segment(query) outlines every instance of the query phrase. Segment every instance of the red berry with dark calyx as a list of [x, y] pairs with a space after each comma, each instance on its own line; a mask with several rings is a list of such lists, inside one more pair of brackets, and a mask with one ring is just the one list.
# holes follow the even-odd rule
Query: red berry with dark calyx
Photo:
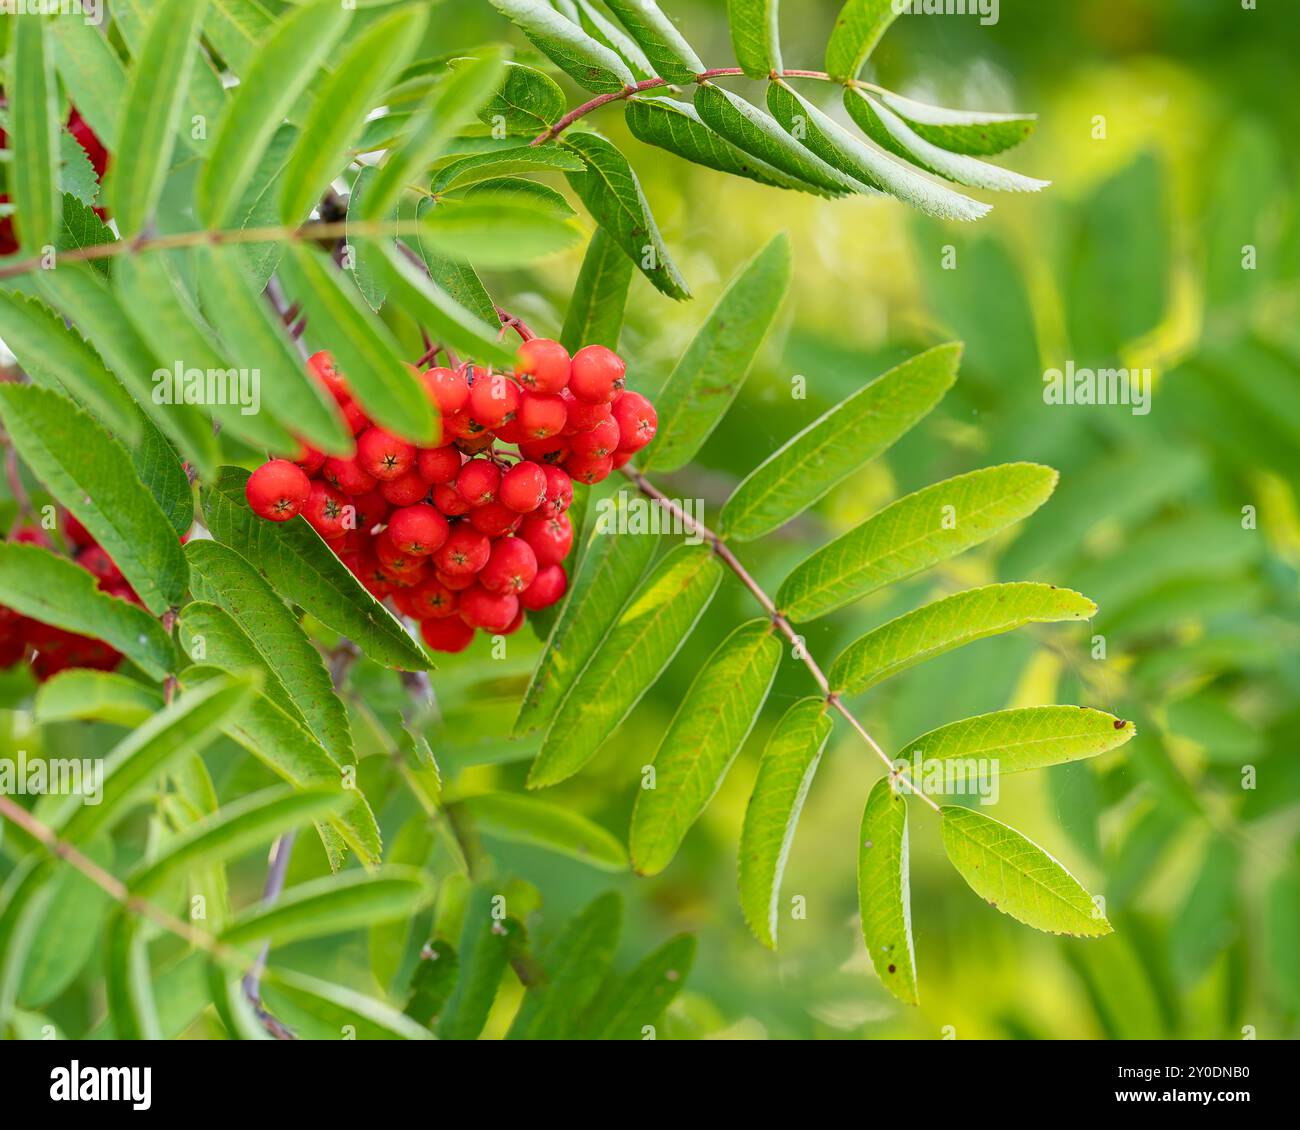
[[580, 456], [575, 453], [565, 460], [563, 467], [575, 481], [591, 485], [603, 481], [613, 471], [613, 460], [611, 456]]
[[502, 475], [498, 496], [501, 503], [520, 514], [530, 513], [545, 502], [548, 480], [544, 466], [528, 461], [521, 461]]
[[436, 367], [422, 373], [421, 378], [431, 398], [444, 416], [460, 412], [467, 404], [470, 391], [465, 371]]
[[543, 440], [560, 434], [565, 427], [567, 412], [564, 401], [556, 395], [525, 392], [521, 397], [515, 421], [525, 441]]
[[325, 541], [334, 541], [342, 537], [347, 531], [347, 507], [351, 505], [348, 498], [323, 481], [313, 481], [309, 498], [302, 515]]
[[492, 502], [471, 510], [467, 519], [473, 527], [490, 538], [498, 538], [516, 530], [523, 519], [523, 515], [498, 502]]
[[569, 454], [570, 448], [567, 438], [557, 436], [542, 440], [525, 442], [518, 445], [521, 455], [528, 460], [541, 463], [558, 464]]
[[278, 459], [264, 464], [252, 473], [246, 485], [246, 498], [252, 510], [262, 518], [276, 522], [288, 521], [299, 513], [307, 503], [310, 492], [310, 481], [301, 468], [288, 460]]
[[428, 558], [407, 554], [399, 547], [393, 543], [387, 531], [375, 538], [375, 550], [378, 561], [384, 572], [398, 585], [412, 585], [423, 579], [428, 567]]
[[414, 611], [407, 613], [417, 620], [436, 619], [455, 615], [459, 600], [458, 592], [444, 584], [435, 576], [402, 594], [407, 598], [406, 602]]
[[589, 345], [578, 351], [573, 358], [569, 389], [577, 399], [591, 403], [609, 402], [624, 385], [626, 366], [622, 359], [606, 347], [598, 345]]
[[567, 511], [572, 504], [574, 495], [572, 478], [562, 467], [547, 465], [544, 469], [546, 481], [545, 500], [542, 507], [542, 517], [556, 517]]
[[455, 484], [457, 491], [464, 500], [472, 506], [481, 506], [496, 500], [502, 477], [500, 468], [488, 459], [471, 460], [463, 466], [457, 476]]
[[566, 514], [551, 518], [528, 518], [521, 525], [520, 536], [533, 550], [539, 566], [560, 564], [568, 554], [572, 545], [573, 535], [572, 526]]
[[411, 506], [424, 500], [429, 493], [429, 486], [417, 472], [413, 470], [397, 479], [379, 484], [379, 492], [384, 499], [394, 507]]
[[376, 490], [348, 498], [348, 504], [351, 508], [350, 513], [345, 514], [344, 526], [367, 535], [377, 525], [385, 521], [393, 507]]
[[433, 556], [437, 572], [451, 576], [464, 576], [478, 573], [487, 562], [491, 549], [490, 538], [467, 524], [458, 524], [451, 532], [446, 542]]
[[640, 394], [632, 391], [626, 391], [613, 406], [613, 416], [618, 426], [620, 434], [619, 449], [635, 453], [651, 443], [657, 431], [657, 413], [648, 399]]
[[345, 495], [352, 496], [367, 495], [377, 490], [377, 480], [363, 469], [356, 459], [343, 459], [339, 457], [329, 457], [322, 467], [321, 474], [325, 481]]
[[413, 445], [388, 431], [378, 427], [371, 427], [361, 434], [357, 441], [357, 459], [361, 467], [369, 474], [382, 481], [393, 481], [414, 470], [416, 450]]
[[509, 628], [519, 611], [519, 600], [513, 593], [494, 593], [480, 585], [475, 585], [460, 594], [458, 609], [461, 618], [468, 626], [499, 634]]
[[522, 344], [517, 354], [515, 374], [520, 384], [526, 389], [540, 393], [557, 393], [567, 385], [570, 379], [571, 361], [568, 351], [558, 342], [548, 339], [534, 338]]
[[441, 447], [420, 450], [417, 455], [417, 473], [430, 485], [453, 482], [459, 472], [462, 464], [461, 454], [457, 448], [449, 444]]
[[470, 504], [463, 499], [453, 485], [445, 484], [438, 484], [433, 487], [431, 494], [433, 504], [445, 515], [449, 517], [457, 517], [468, 513], [472, 508]]
[[392, 544], [404, 553], [413, 556], [427, 556], [441, 547], [446, 541], [450, 532], [448, 521], [435, 507], [424, 504], [418, 504], [395, 510], [390, 517], [386, 533]]
[[557, 603], [564, 595], [567, 590], [568, 580], [566, 572], [562, 565], [554, 564], [539, 568], [531, 585], [520, 594], [521, 606], [530, 611], [540, 611]]
[[424, 641], [432, 650], [445, 653], [458, 653], [463, 651], [472, 643], [474, 636], [474, 629], [457, 617], [426, 619], [421, 625], [421, 634]]
[[443, 417], [442, 423], [443, 427], [444, 439], [449, 438], [457, 440], [475, 440], [484, 436], [489, 431], [470, 415], [468, 408]]
[[506, 375], [488, 370], [478, 370], [475, 375], [470, 391], [468, 410], [473, 420], [486, 429], [494, 429], [513, 417], [518, 410], [520, 399], [519, 389]]
[[324, 453], [308, 445], [304, 445], [293, 461], [310, 477], [315, 476], [321, 469], [326, 459]]
[[590, 430], [573, 435], [569, 440], [572, 453], [576, 456], [602, 458], [612, 454], [618, 449], [620, 442], [620, 429], [613, 418], [609, 417], [601, 421]]
[[479, 583], [491, 592], [520, 594], [532, 584], [538, 572], [538, 565], [535, 553], [525, 540], [513, 537], [506, 537], [494, 542], [488, 562], [479, 573]]

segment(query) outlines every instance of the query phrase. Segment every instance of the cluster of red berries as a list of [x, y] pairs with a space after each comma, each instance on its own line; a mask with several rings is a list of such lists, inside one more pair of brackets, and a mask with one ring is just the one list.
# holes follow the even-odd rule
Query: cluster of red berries
[[[109, 671], [115, 669], [121, 659], [120, 653], [106, 643], [30, 619], [0, 604], [0, 669], [6, 669], [25, 659], [31, 650], [31, 666], [38, 680], [43, 682], [61, 671], [75, 667]], [[110, 595], [141, 605], [138, 596], [109, 556], [75, 517], [65, 513], [63, 520], [63, 535], [73, 560], [96, 578], [98, 587]], [[46, 531], [37, 526], [25, 525], [14, 532], [11, 541], [37, 545], [53, 550], [55, 546]]]
[[259, 467], [248, 480], [245, 497], [256, 514], [280, 522], [301, 514], [372, 594], [421, 624], [422, 639], [435, 651], [458, 652], [469, 646], [476, 630], [507, 635], [519, 629], [527, 611], [541, 611], [564, 597], [569, 581], [563, 563], [572, 548], [573, 532], [567, 510], [573, 499], [573, 482], [598, 483], [653, 439], [658, 422], [647, 398], [625, 388], [625, 362], [604, 346], [587, 346], [572, 356], [556, 341], [532, 338], [522, 345], [512, 375], [476, 367], [414, 369], [441, 417], [444, 445], [422, 449], [371, 423], [352, 397], [345, 380], [326, 351], [312, 356], [308, 366], [337, 402], [356, 439], [352, 458], [330, 457], [308, 447], [294, 460], [274, 459]]

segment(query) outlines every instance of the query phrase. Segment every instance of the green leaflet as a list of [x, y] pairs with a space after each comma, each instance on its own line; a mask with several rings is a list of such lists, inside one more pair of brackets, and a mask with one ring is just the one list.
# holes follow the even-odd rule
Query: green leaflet
[[273, 1011], [314, 1024], [313, 1036], [320, 1039], [337, 1038], [343, 1034], [351, 1034], [357, 1039], [429, 1040], [433, 1038], [429, 1031], [384, 1002], [346, 987], [293, 971], [274, 968], [265, 977], [266, 998]]
[[[537, 135], [545, 131], [564, 114], [567, 104], [564, 92], [550, 77], [537, 69], [507, 61], [503, 78], [497, 91], [478, 112], [479, 119], [486, 125], [503, 127], [511, 134]], [[458, 69], [468, 65], [471, 60], [461, 58], [451, 60], [451, 68]]]
[[[395, 920], [377, 924], [368, 930], [367, 945], [370, 969], [378, 985], [386, 991], [393, 987], [404, 964], [407, 950], [414, 930], [420, 928], [421, 923], [410, 920]], [[421, 816], [408, 819], [400, 826], [386, 854], [385, 862], [420, 867], [426, 866], [437, 837], [437, 832], [431, 821]]]
[[274, 30], [276, 21], [260, 0], [212, 0], [203, 31], [223, 59], [237, 75], [242, 75], [256, 56], [258, 47], [268, 39]]
[[154, 1040], [163, 1038], [163, 1029], [156, 1002], [148, 956], [147, 936], [129, 910], [119, 909], [112, 916], [105, 932], [104, 975], [104, 990], [108, 1011], [113, 1023], [113, 1035], [117, 1040]]
[[629, 848], [638, 874], [649, 875], [662, 871], [671, 861], [690, 827], [701, 815], [717, 791], [748, 736], [769, 693], [782, 657], [782, 646], [769, 619], [759, 619], [740, 626], [726, 638], [704, 664], [679, 707], [654, 759], [654, 788], [640, 788], [632, 817]]
[[657, 74], [672, 83], [687, 82], [707, 68], [654, 0], [607, 0], [607, 4], [643, 51]]
[[588, 344], [599, 344], [617, 352], [625, 314], [628, 292], [634, 265], [603, 228], [597, 228], [591, 239], [571, 297], [560, 339], [571, 354]]
[[194, 256], [205, 311], [222, 334], [233, 367], [262, 373], [265, 395], [259, 409], [267, 412], [285, 427], [328, 454], [347, 456], [354, 451], [354, 442], [334, 402], [311, 375], [297, 352], [293, 349], [283, 327], [244, 266], [239, 249], [197, 248]]
[[95, 577], [73, 561], [42, 547], [13, 543], [0, 543], [0, 603], [36, 620], [104, 641], [127, 656], [152, 678], [161, 679], [176, 670], [178, 657], [172, 641], [157, 619], [139, 607], [98, 590]]
[[[471, 265], [451, 259], [420, 242], [418, 230], [415, 237], [429, 277], [436, 290], [446, 292], [454, 302], [467, 310], [490, 328], [501, 323], [495, 304], [477, 273]], [[417, 202], [417, 222], [434, 203], [426, 198]], [[413, 281], [423, 287], [416, 271]], [[385, 295], [387, 282], [380, 282]], [[488, 186], [477, 186], [483, 190]]]
[[846, 106], [857, 124], [881, 147], [935, 174], [964, 185], [996, 191], [1033, 192], [1049, 186], [1050, 182], [1028, 177], [985, 162], [968, 155], [950, 153], [917, 134], [895, 113], [862, 90], [855, 88], [846, 93]]
[[[332, 352], [340, 371], [345, 374], [356, 400], [378, 424], [422, 445], [437, 441], [438, 431], [430, 400], [421, 383], [403, 363], [401, 347], [387, 326], [375, 316], [355, 287], [345, 282], [318, 250], [294, 244], [287, 248], [280, 267], [290, 299], [302, 302], [314, 342]], [[366, 200], [371, 200], [373, 184], [368, 189]], [[374, 256], [377, 268], [383, 260]]]
[[334, 72], [325, 79], [305, 119], [284, 175], [280, 198], [280, 219], [287, 225], [304, 219], [346, 161], [349, 148], [367, 115], [384, 101], [383, 97], [421, 41], [427, 19], [425, 11], [407, 6], [375, 21], [347, 47]]
[[[571, 246], [581, 240], [580, 229], [544, 198], [516, 193], [485, 201], [472, 198], [445, 201], [424, 213], [421, 223], [421, 242], [458, 261], [473, 262], [486, 268], [509, 267], [546, 257]], [[574, 157], [573, 163], [582, 168], [582, 164]]]
[[[826, 197], [837, 197], [862, 191], [861, 185], [837, 167], [838, 162], [829, 162], [785, 132], [777, 121], [740, 97], [708, 81], [697, 86], [693, 104], [701, 119], [712, 129], [744, 152], [780, 170], [793, 179], [802, 190]], [[768, 89], [785, 89], [774, 82]]]
[[834, 662], [828, 676], [832, 687], [843, 694], [856, 695], [903, 671], [960, 646], [1033, 623], [1088, 620], [1097, 612], [1095, 603], [1074, 591], [1042, 583], [1019, 582], [993, 585], [957, 593], [903, 615], [864, 635], [846, 648]]
[[158, 615], [182, 603], [189, 574], [176, 535], [160, 507], [141, 481], [126, 450], [78, 407], [57, 393], [38, 387], [9, 384], [0, 387], [0, 417], [19, 454], [60, 503], [69, 509], [106, 550], [149, 610]]
[[248, 473], [240, 468], [224, 468], [218, 479], [203, 490], [201, 501], [207, 524], [215, 539], [230, 546], [264, 573], [276, 591], [358, 645], [370, 658], [387, 666], [409, 670], [426, 670], [430, 661], [392, 614], [371, 596], [304, 520], [274, 525], [256, 518], [247, 505], [244, 494]]
[[762, 537], [797, 516], [862, 466], [886, 450], [930, 412], [954, 384], [962, 349], [957, 343], [936, 347], [899, 365], [837, 405], [781, 446], [742, 481], [724, 505], [719, 521], [719, 532], [726, 537], [742, 541]]
[[441, 194], [454, 189], [490, 179], [525, 172], [568, 171], [581, 171], [586, 167], [579, 158], [552, 143], [544, 146], [521, 145], [468, 156], [450, 162], [439, 169], [433, 176], [430, 189], [435, 194]]
[[994, 907], [1025, 924], [1050, 933], [1095, 937], [1111, 933], [1113, 929], [1088, 893], [1056, 859], [1015, 830], [974, 810], [953, 806], [941, 808], [943, 845], [950, 860], [971, 888]]
[[[62, 198], [62, 211], [58, 247], [59, 251], [78, 250], [116, 242], [116, 236], [94, 211], [92, 206], [65, 192]], [[106, 278], [110, 269], [107, 261], [91, 259], [90, 268]]]
[[694, 458], [736, 397], [776, 319], [792, 276], [789, 238], [781, 233], [738, 271], [670, 375], [657, 399], [659, 434], [641, 460], [643, 469], [663, 472], [679, 469]]
[[837, 80], [856, 78], [866, 61], [890, 26], [900, 13], [899, 7], [894, 0], [848, 0], [839, 13], [827, 46], [825, 65], [828, 73]]
[[120, 154], [122, 149], [118, 138], [116, 110], [124, 104], [127, 81], [126, 69], [104, 36], [88, 21], [81, 19], [48, 20], [46, 28], [52, 38], [53, 52], [58, 75], [72, 102], [109, 151]]
[[[981, 218], [991, 210], [990, 206], [972, 199], [930, 179], [910, 165], [866, 143], [782, 82], [774, 82], [768, 86], [767, 101], [769, 109], [786, 130], [793, 132], [798, 128], [804, 145], [824, 162], [844, 171], [862, 186], [890, 194], [929, 215], [944, 219], [971, 221]], [[846, 99], [853, 101], [857, 96], [848, 91]]]
[[74, 720], [97, 720], [129, 728], [141, 725], [162, 706], [162, 695], [152, 687], [123, 675], [75, 668], [60, 673], [40, 686], [35, 697], [35, 716], [43, 724]]
[[534, 797], [507, 793], [490, 793], [466, 798], [457, 804], [471, 815], [475, 824], [484, 834], [512, 842], [532, 844], [578, 860], [601, 871], [624, 871], [628, 865], [627, 854], [620, 841], [604, 828], [569, 808], [544, 802]]
[[[549, 723], [579, 675], [615, 623], [619, 613], [649, 568], [659, 540], [648, 534], [619, 533], [617, 520], [612, 531], [593, 534], [580, 560], [565, 601], [532, 676], [513, 730], [520, 737]], [[618, 514], [626, 515], [626, 496], [617, 499]]]
[[928, 761], [959, 758], [990, 762], [994, 773], [1017, 772], [1094, 757], [1129, 742], [1137, 731], [1133, 724], [1102, 711], [1076, 706], [1040, 706], [1000, 711], [957, 721], [922, 735], [902, 747], [895, 761], [919, 760], [920, 772], [925, 773]]
[[932, 106], [889, 92], [882, 92], [878, 98], [924, 140], [949, 152], [977, 156], [995, 155], [1021, 143], [1032, 133], [1037, 121], [1037, 114], [1010, 114], [955, 110]]
[[1295, 955], [1300, 949], [1300, 870], [1293, 864], [1278, 874], [1269, 886], [1265, 911], [1265, 940], [1264, 947], [1268, 962], [1288, 1003], [1293, 1007], [1300, 1003], [1300, 970], [1296, 968]]
[[807, 698], [791, 707], [774, 729], [765, 748], [745, 816], [739, 850], [739, 887], [741, 907], [747, 924], [760, 942], [772, 949], [776, 949], [781, 879], [802, 807], [833, 725], [822, 698]]
[[506, 1039], [555, 1040], [572, 1036], [577, 1016], [586, 1009], [604, 981], [611, 966], [621, 930], [623, 910], [623, 898], [614, 891], [598, 897], [568, 922], [545, 953], [542, 962], [547, 978], [529, 988]]
[[8, 67], [10, 116], [9, 145], [14, 153], [22, 153], [22, 159], [8, 166], [9, 192], [13, 199], [17, 233], [23, 252], [33, 256], [42, 254], [42, 248], [56, 244], [61, 203], [58, 186], [59, 107], [57, 81], [46, 31], [49, 21], [39, 17], [13, 21]]
[[577, 13], [578, 22], [586, 33], [602, 45], [611, 50], [625, 62], [637, 81], [642, 81], [655, 77], [655, 71], [650, 61], [637, 42], [624, 31], [622, 27], [612, 21], [589, 0], [565, 0]]
[[439, 1039], [471, 1040], [477, 1038], [486, 1022], [513, 949], [522, 937], [522, 928], [515, 918], [498, 916], [495, 893], [486, 886], [475, 886], [470, 894], [458, 943], [459, 978], [441, 1014], [435, 1031]]
[[0, 336], [32, 379], [47, 387], [61, 387], [85, 407], [129, 448], [140, 436], [140, 414], [131, 398], [93, 349], [51, 309], [36, 299], [17, 294], [0, 294]]
[[779, 31], [779, 0], [727, 0], [727, 17], [737, 61], [748, 77], [756, 79], [766, 79], [771, 72], [783, 70]]
[[802, 622], [820, 617], [878, 589], [921, 572], [984, 541], [1038, 509], [1052, 493], [1058, 477], [1053, 469], [1036, 464], [1016, 463], [980, 470], [949, 479], [904, 497], [818, 551], [794, 569], [779, 590], [776, 604], [794, 620]]
[[[354, 226], [363, 221], [365, 193], [379, 172], [375, 166], [366, 165], [357, 173], [349, 194], [346, 219], [347, 245], [352, 250], [351, 263], [351, 272], [358, 289], [372, 310], [378, 312], [385, 302], [387, 295], [386, 283], [378, 274], [371, 260], [382, 240], [359, 240], [352, 234]], [[399, 209], [395, 203], [391, 213], [381, 218], [396, 224]]]
[[656, 288], [669, 297], [680, 300], [691, 297], [686, 283], [664, 243], [637, 178], [623, 154], [610, 142], [594, 134], [578, 132], [566, 134], [560, 145], [579, 154], [586, 166], [586, 172], [565, 174], [569, 183], [595, 219]]
[[771, 186], [808, 192], [807, 184], [744, 151], [705, 125], [693, 104], [663, 97], [657, 98], [636, 97], [627, 100], [625, 113], [629, 131], [639, 140], [662, 148], [694, 163]]
[[165, 0], [156, 5], [143, 43], [130, 69], [126, 98], [115, 104], [121, 107], [115, 130], [120, 142], [114, 149], [113, 175], [110, 183], [113, 215], [123, 236], [132, 236], [143, 230], [153, 215], [169, 169], [198, 51], [199, 30], [208, 0]]
[[631, 1040], [646, 1039], [647, 1029], [652, 1029], [684, 984], [693, 963], [696, 946], [695, 937], [680, 934], [653, 952], [625, 976], [609, 976], [598, 992], [590, 1012], [580, 1021], [577, 1038], [593, 1040]]
[[455, 950], [445, 940], [436, 940], [426, 945], [420, 955], [420, 961], [412, 977], [410, 998], [403, 1013], [429, 1028], [434, 1025], [454, 989], [459, 973], [458, 959]]
[[722, 569], [709, 547], [682, 545], [667, 555], [623, 609], [554, 716], [528, 778], [529, 789], [555, 785], [579, 771], [615, 731], [675, 656], [707, 607], [721, 580]]
[[518, 26], [537, 48], [583, 87], [595, 93], [618, 91], [635, 82], [634, 77], [619, 55], [593, 38], [580, 26], [559, 13], [544, 0], [491, 0], [494, 7]]
[[858, 884], [861, 927], [868, 952], [879, 979], [895, 997], [907, 1004], [918, 1004], [910, 909], [910, 882], [906, 799], [892, 788], [890, 778], [886, 775], [873, 786], [864, 811], [860, 830], [858, 854]]
[[351, 20], [352, 11], [333, 0], [320, 0], [293, 10], [275, 24], [273, 32], [241, 74], [241, 81], [222, 121], [196, 189], [197, 214], [210, 225], [219, 227], [236, 219], [235, 210], [277, 128], [318, 73]]

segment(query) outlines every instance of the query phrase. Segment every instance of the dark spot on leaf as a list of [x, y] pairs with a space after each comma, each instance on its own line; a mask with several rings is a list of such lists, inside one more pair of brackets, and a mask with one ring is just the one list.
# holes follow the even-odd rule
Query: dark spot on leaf
[[892, 964], [888, 966], [888, 972], [892, 974], [896, 971], [896, 967]]
[[1115, 729], [1119, 730], [1125, 728], [1128, 724], [1126, 720], [1116, 719], [1113, 724]]

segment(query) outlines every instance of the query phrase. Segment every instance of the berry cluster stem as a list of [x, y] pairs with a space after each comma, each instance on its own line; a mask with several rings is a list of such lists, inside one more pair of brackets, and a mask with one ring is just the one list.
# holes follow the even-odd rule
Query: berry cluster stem
[[717, 533], [689, 514], [677, 503], [657, 488], [639, 471], [628, 464], [621, 471], [641, 493], [665, 509], [682, 523], [683, 527], [709, 544], [712, 550], [758, 602], [781, 635], [792, 645], [794, 654], [805, 666], [824, 697], [828, 707], [840, 714], [882, 762], [893, 777], [935, 811], [939, 811], [939, 805], [918, 789], [906, 775], [897, 772], [891, 760], [871, 734], [832, 688], [822, 668], [808, 650], [806, 643], [774, 601], [758, 583]]

